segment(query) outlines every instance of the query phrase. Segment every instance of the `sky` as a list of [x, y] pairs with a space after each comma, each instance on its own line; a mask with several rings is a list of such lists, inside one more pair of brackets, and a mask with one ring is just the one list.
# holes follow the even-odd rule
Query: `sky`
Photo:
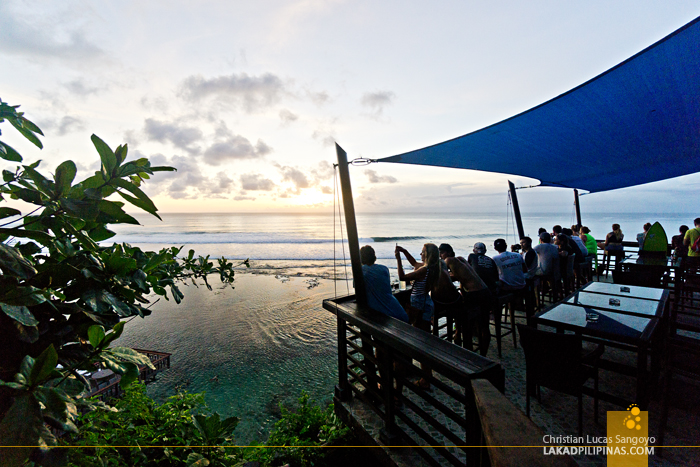
[[[99, 158], [89, 138], [94, 132], [113, 148], [127, 142], [130, 158], [148, 157], [154, 165], [175, 166], [178, 172], [156, 174], [144, 187], [162, 212], [329, 212], [333, 209], [335, 141], [347, 151], [349, 158], [381, 158], [413, 150], [474, 131], [536, 106], [592, 78], [643, 49], [700, 15], [698, 1], [495, 1], [245, 1], [8, 1], [0, 2], [0, 98], [24, 111], [45, 133], [41, 152], [3, 123], [1, 136], [30, 162], [41, 158], [44, 171], [51, 172], [62, 160], [73, 159], [84, 178], [99, 168]], [[425, 211], [502, 213], [507, 207], [507, 179], [522, 187], [538, 183], [534, 179], [473, 171], [382, 163], [350, 167], [356, 210], [363, 212]], [[700, 174], [580, 198], [583, 212], [693, 212], [696, 202], [685, 194], [700, 187]], [[572, 211], [572, 190], [536, 188], [518, 191], [522, 210]]]

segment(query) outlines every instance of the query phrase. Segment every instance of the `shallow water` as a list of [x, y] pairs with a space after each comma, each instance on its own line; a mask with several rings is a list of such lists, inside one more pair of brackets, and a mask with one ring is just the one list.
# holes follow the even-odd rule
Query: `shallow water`
[[290, 405], [305, 389], [315, 401], [330, 403], [337, 374], [335, 321], [332, 314], [321, 308], [322, 299], [334, 296], [334, 282], [325, 280], [318, 281], [301, 278], [280, 279], [266, 275], [238, 274], [235, 281], [235, 289], [227, 288], [209, 291], [204, 287], [184, 287], [185, 298], [180, 305], [162, 300], [154, 305], [152, 315], [143, 319], [137, 318], [129, 322], [117, 344], [172, 353], [171, 368], [160, 373], [156, 383], [149, 385], [149, 394], [160, 401], [174, 393], [179, 385], [191, 392], [205, 392], [209, 406], [223, 415], [241, 417], [241, 422], [236, 430], [236, 442], [245, 444], [256, 440], [263, 441], [274, 421], [280, 402]]

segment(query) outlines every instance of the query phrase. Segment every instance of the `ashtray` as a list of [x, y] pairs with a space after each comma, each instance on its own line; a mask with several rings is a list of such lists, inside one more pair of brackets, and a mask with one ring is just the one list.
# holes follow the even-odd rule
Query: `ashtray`
[[620, 286], [620, 292], [623, 292], [630, 293], [631, 291], [629, 287], [622, 286], [621, 288]]
[[613, 306], [620, 306], [620, 300], [615, 298], [610, 298], [609, 300], [609, 304]]
[[586, 320], [589, 322], [597, 322], [599, 318], [599, 315], [596, 313], [586, 313]]

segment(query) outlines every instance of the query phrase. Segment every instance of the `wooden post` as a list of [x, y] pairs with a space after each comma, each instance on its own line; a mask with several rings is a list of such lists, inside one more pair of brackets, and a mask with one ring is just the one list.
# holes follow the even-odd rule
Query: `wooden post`
[[519, 239], [525, 237], [519, 205], [514, 184], [510, 181], [508, 181], [509, 189], [513, 206], [516, 223], [518, 231]]
[[353, 199], [349, 174], [347, 156], [346, 152], [336, 143], [336, 148], [344, 211], [345, 215], [348, 239], [352, 268], [352, 272], [357, 304], [366, 308], [367, 302], [366, 291], [360, 258], [358, 237]]
[[349, 400], [351, 395], [347, 374], [347, 325], [344, 319], [338, 316], [337, 319], [338, 356], [338, 371], [339, 383], [335, 388], [335, 396], [342, 402]]
[[579, 197], [578, 190], [574, 188], [574, 192], [575, 206], [577, 223], [579, 227], [582, 226]]

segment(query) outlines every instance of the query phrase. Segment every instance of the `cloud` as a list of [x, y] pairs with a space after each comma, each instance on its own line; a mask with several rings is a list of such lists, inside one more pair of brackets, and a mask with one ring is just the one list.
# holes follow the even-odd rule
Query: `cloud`
[[78, 117], [67, 115], [58, 120], [41, 120], [39, 125], [45, 133], [53, 133], [60, 137], [70, 133], [82, 130], [85, 128], [84, 121]]
[[145, 120], [144, 131], [148, 138], [153, 141], [157, 141], [163, 143], [168, 142], [172, 143], [175, 147], [182, 149], [192, 154], [199, 153], [199, 147], [193, 145], [198, 142], [203, 138], [203, 134], [198, 128], [182, 126], [176, 123], [163, 122], [149, 118]]
[[149, 97], [150, 96], [145, 96], [141, 98], [140, 103], [143, 108], [150, 111], [157, 111], [163, 113], [167, 113], [169, 107], [166, 99], [161, 96]]
[[86, 96], [98, 93], [102, 88], [87, 85], [82, 79], [76, 79], [66, 83], [63, 83], [63, 87], [67, 89], [71, 93], [80, 96]]
[[325, 186], [321, 186], [321, 192], [324, 194], [333, 194], [333, 190], [331, 187]]
[[379, 183], [396, 183], [399, 181], [395, 177], [391, 176], [379, 176], [376, 171], [367, 169], [364, 171], [368, 178], [369, 182], [374, 184]]
[[330, 100], [330, 97], [326, 91], [316, 92], [307, 90], [306, 95], [309, 99], [317, 105], [322, 105], [326, 103]]
[[269, 154], [272, 150], [266, 143], [259, 139], [254, 147], [246, 137], [238, 135], [230, 135], [224, 140], [215, 143], [204, 151], [204, 162], [215, 166], [230, 160], [257, 159]]
[[327, 161], [323, 160], [324, 161], [320, 161], [317, 168], [310, 171], [313, 176], [317, 183], [318, 182], [329, 179], [334, 175], [334, 168], [332, 164]]
[[289, 124], [293, 122], [298, 120], [299, 116], [286, 109], [282, 109], [279, 113], [280, 119], [282, 120], [283, 124]]
[[51, 21], [42, 21], [40, 15], [35, 15], [33, 9], [21, 7], [23, 11], [32, 12], [24, 15], [15, 10], [10, 6], [11, 2], [0, 2], [0, 41], [3, 45], [2, 52], [6, 53], [26, 56], [30, 58], [51, 59], [56, 59], [81, 62], [87, 59], [93, 59], [103, 55], [103, 51], [85, 36], [84, 32], [77, 29], [63, 26], [69, 21], [67, 15], [61, 14], [51, 16]]
[[370, 110], [371, 115], [376, 118], [382, 115], [385, 107], [392, 104], [396, 96], [393, 92], [389, 91], [376, 91], [378, 92], [366, 93], [361, 97], [361, 104]]
[[299, 194], [302, 189], [308, 188], [312, 186], [307, 176], [300, 170], [298, 168], [286, 166], [279, 166], [278, 164], [278, 168], [283, 177], [283, 181], [293, 182], [292, 183], [294, 186], [294, 193]]
[[225, 172], [221, 171], [223, 172], [218, 172], [216, 177], [213, 181], [213, 185], [209, 185], [210, 193], [215, 194], [229, 193], [232, 187], [234, 187], [235, 183], [232, 179], [227, 176]]
[[260, 174], [245, 174], [240, 176], [240, 180], [242, 189], [250, 191], [270, 191], [276, 186], [272, 180], [265, 178]]
[[236, 201], [253, 201], [257, 198], [241, 195], [239, 195], [232, 198]]
[[232, 107], [240, 107], [249, 113], [267, 108], [279, 102], [281, 95], [285, 93], [285, 87], [281, 79], [274, 74], [268, 73], [258, 76], [250, 76], [245, 73], [235, 74], [206, 79], [200, 75], [187, 77], [180, 86], [180, 95], [190, 101], [200, 101], [214, 97], [218, 103], [222, 103]]

